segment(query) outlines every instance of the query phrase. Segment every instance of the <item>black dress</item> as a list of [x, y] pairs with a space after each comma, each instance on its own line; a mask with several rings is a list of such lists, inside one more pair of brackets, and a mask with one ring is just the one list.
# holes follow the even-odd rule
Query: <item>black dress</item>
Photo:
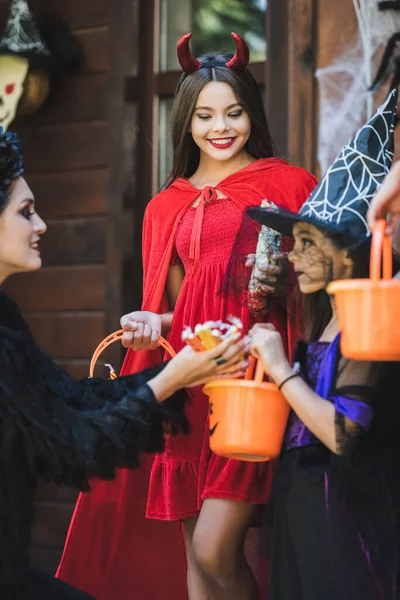
[[302, 367], [302, 376], [316, 393], [334, 404], [338, 454], [332, 453], [311, 433], [293, 412], [290, 417], [276, 476], [269, 511], [271, 562], [269, 599], [274, 600], [398, 600], [400, 596], [400, 473], [400, 404], [399, 400], [400, 368], [398, 363], [370, 363], [346, 360], [341, 356], [338, 338], [329, 345], [319, 342], [299, 346], [298, 359]]
[[164, 423], [168, 424], [171, 431], [188, 430], [184, 414], [185, 392], [181, 391], [162, 404], [157, 402], [150, 387], [146, 384], [163, 366], [112, 381], [100, 379], [89, 379], [77, 382], [64, 373], [36, 344], [15, 303], [0, 291], [0, 600], [78, 600], [90, 597], [53, 578], [29, 569], [30, 530], [33, 517], [33, 499], [38, 478], [80, 490], [89, 490], [88, 477], [112, 478], [116, 467], [138, 467], [140, 452], [161, 452], [164, 447]]

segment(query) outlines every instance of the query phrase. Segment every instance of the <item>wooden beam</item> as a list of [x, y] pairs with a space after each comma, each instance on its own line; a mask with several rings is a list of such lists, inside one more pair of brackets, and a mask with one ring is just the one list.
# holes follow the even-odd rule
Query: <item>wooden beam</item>
[[316, 142], [317, 120], [317, 90], [315, 73], [317, 58], [317, 0], [288, 0], [289, 11], [288, 16], [288, 96], [289, 100], [288, 121], [288, 155], [291, 163], [302, 167], [312, 172], [316, 171]]
[[132, 241], [129, 254], [125, 254], [123, 269], [123, 311], [129, 311], [140, 307], [142, 298], [141, 234], [144, 211], [153, 194], [154, 168], [154, 156], [155, 148], [153, 144], [156, 115], [156, 82], [155, 75], [156, 53], [155, 32], [159, 26], [158, 17], [158, 0], [136, 0], [137, 10], [136, 35], [133, 34], [137, 42], [137, 49], [136, 53], [137, 61], [135, 69], [126, 74], [125, 83], [125, 92], [133, 72], [136, 91], [133, 101], [129, 108], [136, 116], [136, 125], [132, 138], [134, 158], [134, 177], [132, 183], [132, 193], [126, 197], [125, 206], [133, 212], [134, 220]]
[[138, 82], [141, 95], [138, 104], [138, 111], [139, 131], [137, 149], [138, 184], [137, 191], [137, 202], [135, 206], [135, 212], [139, 218], [141, 227], [141, 218], [148, 202], [153, 194], [154, 166], [154, 148], [153, 144], [155, 125], [155, 101], [157, 93], [155, 74], [156, 53], [155, 32], [159, 26], [158, 13], [158, 0], [148, 0], [144, 2], [139, 2], [139, 38], [140, 58], [138, 74]]
[[[123, 269], [125, 246], [123, 242], [128, 234], [130, 244], [133, 245], [131, 230], [132, 215], [131, 206], [126, 206], [132, 197], [132, 179], [133, 173], [134, 135], [137, 125], [136, 115], [131, 111], [126, 111], [125, 98], [125, 77], [137, 69], [139, 48], [136, 35], [137, 23], [137, 15], [139, 0], [120, 0], [110, 2], [109, 17], [109, 59], [110, 65], [109, 82], [109, 133], [110, 147], [108, 201], [108, 229], [106, 253], [107, 279], [105, 333], [109, 333], [119, 328], [119, 320], [123, 313], [122, 305], [123, 291]], [[122, 353], [120, 344], [114, 344], [110, 349], [111, 354], [110, 362], [119, 366]]]
[[269, 0], [267, 14], [267, 53], [266, 98], [267, 114], [271, 133], [276, 145], [278, 156], [286, 158], [288, 153], [288, 97], [289, 93], [288, 56], [288, 24], [289, 0]]

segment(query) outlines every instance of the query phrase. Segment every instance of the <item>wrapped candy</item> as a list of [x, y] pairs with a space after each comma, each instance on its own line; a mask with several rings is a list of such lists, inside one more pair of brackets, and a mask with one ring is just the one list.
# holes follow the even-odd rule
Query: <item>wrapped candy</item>
[[215, 347], [228, 337], [242, 331], [243, 327], [241, 320], [235, 317], [228, 317], [228, 323], [224, 323], [221, 321], [208, 321], [203, 324], [196, 325], [193, 332], [190, 327], [185, 327], [185, 328], [182, 334], [182, 340], [192, 347], [196, 351], [204, 351]]
[[117, 379], [117, 374], [115, 370], [112, 366], [112, 365], [107, 363], [103, 366], [108, 368], [110, 372], [110, 377], [108, 377], [112, 380]]

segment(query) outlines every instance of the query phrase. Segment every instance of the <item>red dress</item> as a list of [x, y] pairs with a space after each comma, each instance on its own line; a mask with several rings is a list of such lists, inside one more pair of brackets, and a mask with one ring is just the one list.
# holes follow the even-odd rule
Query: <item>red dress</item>
[[[179, 439], [178, 464], [173, 476], [186, 472], [180, 498], [176, 498], [180, 482], [161, 480], [162, 471], [172, 474], [172, 468], [165, 459], [173, 443], [169, 444], [166, 455], [155, 463], [151, 457], [143, 457], [141, 468], [135, 471], [120, 470], [115, 481], [97, 483], [91, 493], [80, 495], [71, 524], [58, 575], [63, 580], [90, 593], [99, 600], [158, 600], [162, 597], [187, 600], [184, 541], [179, 523], [145, 518], [146, 507], [161, 519], [175, 518], [180, 510], [182, 514], [197, 514], [200, 495], [217, 493], [222, 498], [225, 490], [229, 495], [246, 493], [248, 501], [258, 501], [265, 494], [266, 478], [259, 484], [256, 477], [249, 478], [248, 466], [238, 462], [235, 469], [243, 468], [246, 473], [232, 473], [229, 460], [217, 463], [217, 457], [208, 460], [206, 421], [208, 404], [195, 391], [195, 401], [188, 411], [199, 410], [203, 417], [186, 440]], [[184, 224], [201, 212], [189, 210], [200, 193], [186, 179], [180, 178], [148, 204], [143, 227], [143, 310], [161, 313], [168, 311], [165, 294], [165, 285], [174, 245], [183, 253]], [[228, 177], [218, 184], [218, 190], [230, 200], [223, 201], [229, 209], [230, 237], [234, 228], [233, 217], [250, 205], [260, 205], [264, 197], [291, 211], [298, 211], [315, 186], [315, 178], [302, 169], [288, 165], [285, 161], [271, 158], [259, 160]], [[227, 307], [212, 285], [213, 293], [205, 295], [201, 280], [199, 289], [191, 288], [191, 300], [183, 304], [184, 284], [177, 306], [186, 306], [184, 315], [177, 310], [172, 334], [174, 346], [179, 347], [180, 329], [186, 318], [192, 323], [206, 315], [207, 319], [227, 313]], [[138, 371], [161, 360], [160, 352], [128, 352], [120, 374], [126, 374]], [[201, 219], [195, 219], [192, 254], [201, 264], [206, 255], [201, 246], [208, 243], [202, 234]], [[225, 237], [220, 235], [214, 254], [219, 261]], [[207, 223], [209, 211], [214, 209], [211, 204], [205, 210], [204, 218]], [[148, 499], [148, 486], [150, 473], [152, 477], [151, 492]], [[203, 296], [210, 311], [200, 304]], [[159, 506], [154, 495], [158, 489], [160, 496]], [[288, 328], [284, 325], [278, 329], [284, 334]], [[247, 491], [246, 478], [253, 479]], [[229, 469], [229, 476], [224, 478], [225, 466]], [[216, 265], [209, 264], [209, 276]], [[196, 311], [191, 319], [191, 308]], [[229, 482], [228, 490], [222, 486]], [[186, 461], [183, 452], [191, 459]], [[177, 231], [182, 238], [178, 241]]]
[[[181, 435], [168, 441], [165, 453], [156, 456], [151, 473], [147, 511], [147, 516], [154, 519], [175, 520], [197, 515], [203, 498], [217, 498], [239, 500], [261, 505], [267, 501], [270, 480], [268, 463], [252, 463], [226, 459], [211, 453], [209, 448], [208, 401], [201, 388], [191, 390], [191, 400], [186, 411], [192, 428], [189, 436]], [[249, 312], [240, 298], [221, 293], [235, 239], [242, 223], [243, 211], [229, 198], [214, 198], [205, 204], [201, 231], [199, 259], [190, 258], [190, 245], [193, 233], [197, 208], [190, 208], [183, 217], [178, 226], [172, 262], [182, 260], [185, 275], [176, 305], [169, 340], [176, 351], [182, 348], [181, 335], [185, 325], [193, 327], [208, 320], [225, 320], [230, 315], [241, 317], [246, 332], [249, 325]], [[254, 227], [252, 239], [248, 239], [248, 253], [255, 251], [258, 230]]]

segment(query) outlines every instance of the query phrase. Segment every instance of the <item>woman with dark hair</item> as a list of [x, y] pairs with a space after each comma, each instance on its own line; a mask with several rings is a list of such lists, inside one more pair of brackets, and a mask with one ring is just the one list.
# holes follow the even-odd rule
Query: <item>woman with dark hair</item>
[[[274, 145], [269, 132], [259, 88], [247, 67], [249, 60], [248, 47], [240, 36], [233, 34], [238, 48], [235, 56], [218, 53], [207, 54], [196, 60], [189, 51], [189, 33], [178, 42], [178, 56], [184, 72], [178, 84], [172, 115], [172, 139], [174, 162], [164, 188], [147, 206], [143, 228], [144, 297], [142, 310], [121, 318], [125, 332], [123, 344], [130, 348], [122, 372], [128, 373], [161, 359], [160, 353], [154, 350], [156, 340], [162, 332], [176, 350], [182, 347], [182, 328], [211, 320], [225, 320], [231, 315], [241, 318], [247, 331], [250, 323], [249, 310], [241, 298], [219, 293], [229, 257], [246, 208], [260, 203], [266, 198], [277, 205], [294, 210], [298, 210], [315, 185], [315, 177], [274, 157]], [[192, 392], [187, 415], [192, 428], [189, 437], [179, 436], [167, 442], [166, 450], [153, 464], [147, 501], [147, 518], [182, 523], [188, 564], [187, 579], [190, 600], [253, 600], [258, 597], [257, 584], [244, 556], [244, 544], [247, 531], [255, 517], [258, 505], [262, 505], [268, 497], [270, 481], [268, 465], [253, 464], [224, 459], [214, 455], [209, 451], [208, 402], [200, 387]], [[116, 507], [109, 506], [107, 517], [113, 524], [114, 544], [119, 547], [121, 556], [133, 551], [133, 546], [139, 544], [137, 520], [132, 515], [124, 531], [120, 533], [118, 505], [130, 498], [128, 476], [112, 489]], [[95, 490], [90, 498], [83, 498], [76, 513], [81, 527], [94, 517], [95, 506], [109, 495], [109, 490]], [[293, 322], [288, 317], [285, 306], [274, 307], [271, 299], [269, 315], [290, 345]], [[71, 565], [81, 537], [77, 526], [72, 529], [60, 573], [74, 581]], [[154, 538], [150, 552], [152, 566], [158, 570], [165, 559], [161, 552], [162, 545]], [[255, 252], [259, 227], [254, 227], [242, 250], [243, 258]], [[271, 267], [269, 284], [271, 293], [281, 267]], [[159, 582], [155, 581], [148, 595], [155, 598], [162, 594]], [[96, 549], [96, 557], [91, 564], [103, 561], [106, 549]], [[163, 578], [162, 586], [177, 577], [176, 570]], [[182, 543], [174, 538], [173, 547], [178, 559]], [[177, 593], [180, 599], [187, 597], [182, 582]], [[123, 598], [130, 598], [128, 584]], [[132, 349], [149, 352], [133, 353]], [[127, 585], [131, 578], [124, 576]], [[102, 589], [110, 589], [106, 582]]]
[[397, 93], [393, 92], [379, 110], [344, 149], [298, 214], [282, 211], [274, 214], [264, 209], [251, 209], [251, 215], [261, 223], [283, 233], [294, 235], [295, 244], [288, 258], [294, 266], [305, 301], [314, 300], [314, 310], [305, 313], [306, 341], [299, 345], [297, 353], [298, 369], [293, 369], [286, 355], [280, 335], [272, 324], [256, 324], [251, 333], [251, 348], [254, 356], [261, 357], [266, 371], [284, 393], [292, 409], [287, 428], [271, 501], [272, 512], [270, 600], [398, 600], [400, 592], [400, 440], [398, 432], [400, 417], [399, 389], [400, 365], [396, 363], [354, 361], [343, 357], [340, 350], [340, 336], [334, 302], [327, 292], [327, 285], [334, 280], [368, 277], [369, 234], [366, 218], [369, 202], [389, 170], [393, 154], [393, 138]]
[[[241, 375], [240, 359], [244, 344], [231, 339], [217, 349], [197, 355], [188, 347], [166, 364], [140, 373], [115, 380], [92, 379], [76, 382], [60, 369], [36, 344], [15, 303], [0, 288], [0, 599], [5, 600], [53, 600], [90, 598], [86, 595], [54, 578], [29, 570], [29, 548], [34, 492], [39, 477], [80, 490], [89, 490], [88, 477], [112, 479], [117, 467], [138, 467], [140, 452], [161, 452], [164, 447], [164, 426], [168, 426], [171, 432], [187, 431], [187, 423], [183, 413], [186, 395], [180, 388], [197, 385], [222, 371]], [[4, 133], [0, 127], [0, 287], [11, 274], [38, 270], [41, 266], [39, 243], [47, 227], [35, 210], [34, 197], [24, 178], [21, 152], [18, 139], [13, 133]], [[223, 351], [224, 366], [218, 366], [215, 360]]]

